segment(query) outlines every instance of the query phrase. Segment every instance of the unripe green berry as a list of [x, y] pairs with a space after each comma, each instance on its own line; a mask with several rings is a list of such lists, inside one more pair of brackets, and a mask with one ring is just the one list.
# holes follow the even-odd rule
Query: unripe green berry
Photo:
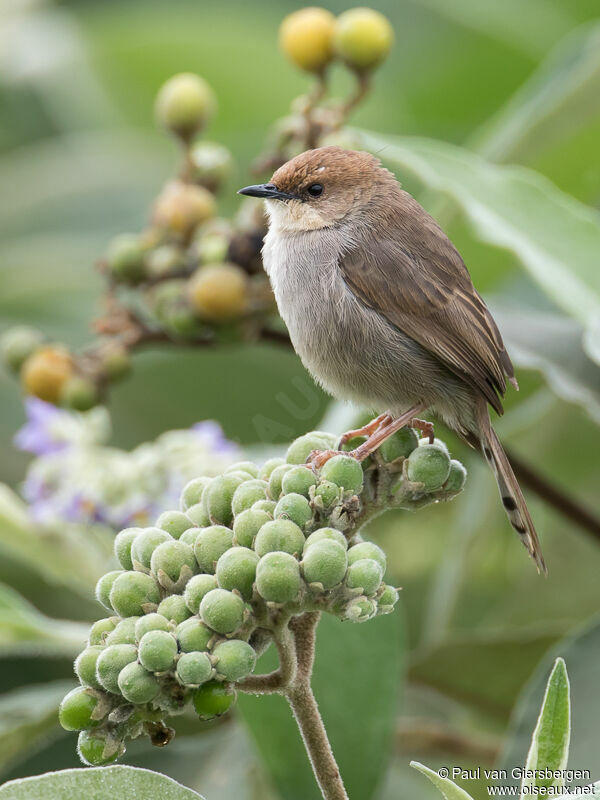
[[172, 668], [177, 651], [177, 642], [175, 638], [171, 633], [160, 630], [151, 630], [144, 634], [139, 643], [138, 652], [138, 657], [140, 662], [145, 669], [151, 672], [166, 672]]
[[108, 618], [100, 619], [91, 626], [88, 639], [89, 645], [104, 645], [107, 635], [113, 630], [114, 630], [119, 621], [119, 617], [110, 617]]
[[354, 589], [360, 588], [365, 595], [372, 595], [379, 589], [383, 576], [383, 570], [380, 563], [372, 559], [359, 559], [349, 566], [346, 577], [346, 583], [349, 588]]
[[156, 522], [156, 526], [170, 534], [175, 539], [179, 539], [184, 532], [192, 527], [193, 523], [185, 513], [178, 511], [167, 511], [160, 515]]
[[328, 460], [323, 466], [321, 470], [321, 477], [334, 483], [345, 490], [354, 493], [360, 493], [363, 485], [363, 471], [360, 463], [351, 456], [337, 455]]
[[133, 662], [124, 667], [119, 674], [118, 679], [118, 685], [121, 693], [126, 700], [137, 705], [141, 705], [151, 701], [160, 693], [160, 685], [156, 678], [140, 664]]
[[187, 581], [197, 570], [197, 564], [192, 547], [184, 542], [172, 540], [159, 545], [153, 553], [151, 560], [151, 570], [163, 587], [174, 592], [177, 588], [181, 590]]
[[169, 622], [166, 617], [158, 613], [151, 613], [136, 619], [134, 632], [135, 642], [139, 642], [146, 633], [153, 630], [169, 631]]
[[379, 563], [384, 573], [386, 568], [386, 555], [382, 549], [372, 542], [364, 541], [352, 546], [348, 551], [348, 564], [351, 565], [357, 561], [363, 559], [372, 559]]
[[275, 500], [264, 499], [266, 500], [260, 500], [254, 503], [250, 510], [265, 511], [271, 520], [273, 518], [276, 504]]
[[252, 673], [256, 665], [256, 654], [253, 648], [247, 642], [240, 640], [231, 640], [221, 642], [213, 649], [213, 656], [217, 659], [216, 668], [218, 675], [222, 676], [224, 680], [234, 682], [241, 680], [251, 673]]
[[329, 527], [325, 527], [317, 530], [310, 534], [307, 538], [304, 545], [303, 552], [304, 553], [313, 545], [318, 542], [325, 540], [333, 540], [342, 546], [345, 551], [348, 547], [346, 538], [342, 532], [336, 529]]
[[125, 377], [131, 370], [131, 359], [128, 351], [126, 347], [115, 342], [111, 342], [101, 353], [101, 359], [102, 371], [108, 380], [112, 382], [118, 381]]
[[106, 260], [112, 276], [117, 280], [135, 284], [143, 280], [145, 276], [145, 248], [139, 235], [126, 233], [115, 237], [109, 245]]
[[233, 534], [232, 530], [221, 525], [215, 525], [202, 529], [196, 539], [194, 547], [194, 554], [201, 570], [207, 573], [214, 573], [216, 568], [216, 564], [221, 555], [232, 546], [233, 540]]
[[442, 440], [438, 438], [434, 439], [433, 443], [430, 442], [429, 437], [424, 437], [419, 439], [418, 444], [419, 447], [428, 446], [432, 446], [437, 447], [445, 452], [450, 457], [449, 449], [446, 443]]
[[186, 544], [190, 546], [193, 551], [198, 535], [203, 528], [197, 527], [191, 527], [182, 533], [178, 540], [178, 541]]
[[233, 525], [233, 531], [234, 535], [233, 540], [234, 544], [247, 548], [251, 548], [258, 532], [263, 525], [272, 519], [268, 513], [264, 511], [256, 510], [253, 508], [244, 511], [235, 517]]
[[95, 727], [100, 724], [100, 720], [93, 719], [92, 715], [98, 703], [98, 698], [91, 694], [84, 688], [79, 687], [69, 692], [64, 698], [60, 704], [58, 713], [60, 725], [67, 731], [80, 731]]
[[252, 479], [241, 484], [235, 491], [232, 500], [232, 510], [234, 515], [239, 514], [245, 510], [249, 509], [256, 501], [266, 498], [267, 482], [259, 479]]
[[341, 491], [339, 486], [331, 481], [321, 480], [318, 485], [315, 491], [315, 498], [321, 498], [324, 507], [326, 510], [340, 500]]
[[135, 568], [140, 568], [150, 570], [152, 554], [157, 547], [164, 542], [172, 540], [172, 537], [165, 531], [157, 527], [150, 527], [142, 529], [132, 542], [131, 551], [131, 558]]
[[360, 71], [372, 69], [386, 57], [394, 41], [393, 29], [385, 16], [371, 8], [355, 8], [342, 13], [335, 21], [333, 36], [333, 47], [336, 53], [350, 67]]
[[239, 629], [244, 619], [244, 603], [241, 597], [224, 589], [218, 588], [210, 591], [203, 597], [200, 606], [200, 616], [207, 626], [224, 635], [233, 633]]
[[236, 489], [244, 480], [231, 474], [224, 474], [213, 479], [205, 491], [203, 498], [211, 519], [216, 523], [227, 525], [231, 522], [233, 516], [232, 507], [232, 499]]
[[89, 766], [101, 766], [114, 762], [123, 752], [118, 750], [108, 756], [104, 756], [106, 741], [103, 735], [99, 732], [82, 731], [79, 735], [77, 749], [78, 754], [83, 763]]
[[193, 524], [201, 528], [209, 526], [211, 523], [207, 508], [202, 502], [201, 502], [189, 507], [186, 512], [187, 516], [189, 517]]
[[153, 577], [142, 572], [128, 571], [118, 576], [114, 582], [109, 597], [110, 602], [116, 613], [123, 617], [140, 616], [155, 610], [160, 600], [159, 588]]
[[308, 498], [309, 496], [310, 488], [316, 484], [317, 480], [316, 476], [312, 469], [304, 466], [298, 466], [292, 468], [284, 474], [282, 481], [282, 489], [285, 494], [293, 493], [302, 495]]
[[399, 597], [399, 593], [393, 586], [385, 585], [383, 590], [377, 599], [378, 607], [378, 613], [384, 614], [392, 611], [394, 606], [397, 602]]
[[116, 626], [106, 637], [105, 644], [107, 645], [120, 644], [135, 644], [136, 640], [135, 635], [135, 628], [137, 621], [141, 618], [138, 616], [130, 616], [121, 620]]
[[164, 598], [157, 608], [157, 613], [163, 616], [168, 620], [173, 622], [179, 624], [191, 616], [191, 612], [187, 606], [183, 596], [179, 595], [171, 595]]
[[462, 490], [465, 484], [467, 476], [467, 472], [464, 466], [458, 460], [451, 460], [449, 476], [443, 486], [444, 491], [449, 492], [458, 492]]
[[377, 606], [375, 602], [365, 597], [358, 597], [351, 601], [345, 609], [345, 618], [354, 622], [364, 622], [370, 619], [376, 614]]
[[183, 595], [186, 604], [191, 614], [198, 614], [202, 598], [211, 590], [217, 588], [217, 580], [215, 576], [211, 574], [203, 574], [193, 576], [186, 585]]
[[187, 139], [202, 127], [214, 114], [216, 107], [216, 101], [213, 91], [205, 80], [199, 76], [191, 73], [180, 73], [169, 79], [161, 88], [156, 98], [155, 109], [156, 118], [160, 124], [177, 135]]
[[194, 692], [193, 699], [193, 703], [197, 714], [203, 719], [207, 719], [224, 714], [236, 701], [237, 695], [234, 689], [227, 685], [216, 681], [211, 681], [206, 683]]
[[188, 482], [182, 491], [180, 498], [180, 507], [183, 512], [201, 501], [203, 492], [207, 485], [210, 483], [211, 479], [207, 477], [200, 477], [191, 480]]
[[217, 580], [220, 587], [231, 591], [237, 589], [245, 600], [249, 601], [252, 597], [252, 591], [259, 557], [254, 551], [245, 547], [232, 547], [223, 554], [217, 562], [216, 573]]
[[347, 567], [347, 556], [345, 548], [334, 539], [323, 539], [309, 546], [302, 560], [302, 569], [305, 581], [310, 584], [314, 583], [321, 584], [325, 590], [329, 590], [341, 583], [346, 573]]
[[180, 649], [183, 653], [198, 651], [203, 651], [208, 649], [208, 645], [215, 633], [196, 617], [192, 617], [179, 624], [176, 630], [176, 634]]
[[408, 461], [407, 474], [410, 481], [423, 484], [425, 491], [434, 491], [440, 488], [448, 478], [450, 473], [450, 460], [446, 452], [435, 444], [420, 446], [410, 454]]
[[133, 570], [133, 565], [131, 555], [131, 550], [133, 542], [136, 537], [143, 529], [136, 527], [131, 527], [123, 530], [116, 535], [113, 547], [115, 556], [121, 565], [125, 570]]
[[259, 469], [257, 465], [253, 462], [249, 461], [243, 461], [241, 462], [237, 462], [232, 465], [225, 470], [225, 474], [233, 472], [246, 472], [252, 479], [259, 478]]
[[[195, 250], [200, 264], [204, 265], [220, 263], [224, 262], [227, 258], [230, 244], [230, 235], [223, 232], [201, 232], [200, 236], [195, 241]], [[203, 182], [203, 185], [208, 185]]]
[[74, 664], [74, 670], [81, 683], [85, 686], [96, 688], [100, 688], [96, 672], [96, 667], [97, 661], [104, 648], [99, 645], [91, 645], [84, 649], [77, 657]]
[[305, 539], [300, 527], [290, 520], [282, 519], [277, 519], [268, 522], [263, 525], [257, 535], [254, 544], [254, 548], [257, 554], [261, 557], [270, 552], [278, 551], [288, 553], [292, 555], [301, 553], [304, 545]]
[[16, 326], [6, 331], [0, 338], [0, 353], [3, 361], [13, 372], [18, 373], [26, 360], [44, 341], [44, 337], [42, 333], [32, 327], [26, 326]]
[[264, 480], [268, 481], [274, 469], [279, 466], [285, 464], [285, 459], [277, 457], [276, 458], [272, 458], [266, 461], [259, 470], [258, 477]]
[[282, 492], [282, 483], [283, 477], [292, 467], [288, 464], [282, 464], [284, 465], [277, 466], [273, 469], [269, 477], [268, 486], [268, 491], [269, 497], [276, 502], [280, 497]]
[[269, 552], [261, 558], [257, 567], [256, 582], [257, 591], [263, 599], [270, 602], [284, 603], [297, 599], [301, 586], [301, 579], [299, 565], [296, 559], [287, 552]]
[[79, 375], [74, 375], [63, 386], [60, 393], [60, 405], [70, 409], [82, 412], [93, 408], [99, 401], [99, 394], [98, 387], [94, 381], [86, 377]]
[[115, 694], [119, 694], [118, 677], [121, 670], [128, 664], [137, 660], [137, 651], [134, 645], [128, 644], [117, 644], [105, 648], [98, 656], [96, 664], [96, 675], [99, 682], [107, 691]]
[[289, 464], [304, 464], [313, 450], [326, 450], [334, 447], [336, 441], [335, 437], [327, 433], [318, 431], [299, 436], [289, 447], [286, 454], [286, 462]]
[[213, 669], [211, 661], [207, 653], [203, 652], [189, 652], [181, 655], [177, 663], [176, 672], [177, 677], [183, 685], [194, 687], [203, 684], [210, 679], [213, 673]]
[[112, 587], [116, 580], [120, 575], [124, 574], [124, 570], [114, 570], [107, 573], [98, 580], [95, 589], [95, 595], [98, 602], [105, 608], [110, 611], [114, 610], [110, 603], [110, 594]]
[[379, 447], [378, 452], [384, 461], [388, 463], [402, 457], [406, 458], [418, 445], [418, 438], [413, 428], [405, 427], [396, 432], [385, 440]]
[[313, 513], [308, 500], [305, 496], [295, 493], [284, 494], [277, 503], [274, 513], [275, 519], [290, 520], [303, 530], [307, 523], [312, 522]]

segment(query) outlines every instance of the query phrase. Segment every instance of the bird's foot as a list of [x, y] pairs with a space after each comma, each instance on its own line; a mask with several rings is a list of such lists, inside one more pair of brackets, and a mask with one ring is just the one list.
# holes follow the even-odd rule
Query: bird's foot
[[423, 437], [428, 437], [430, 445], [434, 443], [434, 427], [433, 423], [423, 420], [417, 418], [413, 418], [409, 423], [409, 427], [420, 431]]
[[317, 470], [321, 469], [328, 460], [335, 456], [340, 455], [353, 456], [355, 451], [347, 451], [329, 449], [325, 450], [313, 450], [309, 455], [305, 464], [312, 467]]
[[391, 414], [383, 413], [378, 416], [365, 425], [360, 428], [348, 431], [341, 436], [337, 446], [340, 448], [345, 444], [355, 438], [361, 436], [370, 436], [381, 428], [389, 424], [392, 420]]

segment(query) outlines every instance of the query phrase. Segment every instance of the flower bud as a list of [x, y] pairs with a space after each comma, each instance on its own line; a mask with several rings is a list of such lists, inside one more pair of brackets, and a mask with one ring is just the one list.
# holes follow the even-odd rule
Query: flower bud
[[140, 572], [130, 571], [123, 573], [117, 577], [112, 586], [109, 597], [109, 601], [116, 612], [122, 617], [139, 616], [154, 610], [161, 599], [158, 585], [152, 576]]
[[192, 307], [199, 316], [204, 319], [217, 322], [230, 320], [243, 314], [247, 307], [248, 295], [248, 280], [244, 271], [233, 263], [220, 263], [200, 267], [191, 278], [188, 284], [188, 297]]
[[328, 11], [322, 8], [308, 7], [292, 13], [285, 18], [281, 24], [279, 31], [279, 46], [288, 58], [297, 66], [304, 70], [317, 73], [322, 72], [333, 57], [333, 36], [335, 24], [335, 17]]
[[131, 616], [123, 619], [115, 626], [114, 630], [106, 635], [105, 645], [122, 644], [136, 644], [135, 631], [136, 622], [141, 618], [138, 616]]
[[123, 233], [117, 236], [110, 243], [106, 256], [106, 261], [112, 277], [119, 282], [129, 283], [134, 285], [144, 280], [146, 276], [146, 248], [142, 238], [136, 234]]
[[202, 599], [200, 605], [200, 616], [207, 626], [224, 635], [233, 633], [239, 629], [244, 619], [244, 603], [241, 597], [224, 589], [219, 588], [209, 591]]
[[240, 462], [237, 462], [233, 464], [225, 470], [225, 473], [238, 472], [244, 472], [248, 474], [250, 478], [259, 478], [259, 469], [257, 465], [253, 462], [249, 461], [244, 461]]
[[406, 458], [418, 445], [418, 438], [413, 428], [405, 427], [395, 433], [383, 442], [377, 451], [384, 461], [388, 463], [402, 457]]
[[349, 588], [354, 589], [360, 588], [363, 594], [368, 595], [373, 595], [380, 587], [383, 576], [383, 570], [380, 563], [373, 559], [363, 558], [356, 561], [348, 567], [346, 578], [346, 583]]
[[231, 640], [221, 642], [214, 648], [213, 655], [217, 661], [216, 666], [216, 670], [218, 675], [222, 676], [224, 680], [234, 682], [240, 681], [248, 675], [253, 672], [256, 665], [256, 654], [253, 648], [247, 642], [240, 640]]
[[339, 486], [331, 481], [321, 480], [315, 490], [315, 498], [320, 498], [323, 508], [328, 509], [341, 499], [341, 491]]
[[210, 573], [214, 573], [218, 559], [232, 546], [233, 540], [233, 531], [222, 525], [213, 525], [201, 530], [197, 537], [194, 548], [194, 552], [198, 565], [203, 572]]
[[96, 673], [96, 666], [99, 655], [103, 652], [103, 646], [97, 645], [91, 645], [84, 649], [77, 657], [74, 664], [74, 670], [82, 685], [94, 688], [100, 688]]
[[232, 474], [225, 474], [212, 479], [210, 483], [205, 490], [202, 501], [206, 506], [212, 520], [216, 523], [223, 525], [229, 525], [232, 519], [233, 514], [231, 506], [233, 495], [238, 486], [243, 482], [243, 478]]
[[172, 668], [177, 651], [177, 642], [174, 636], [169, 632], [161, 630], [150, 630], [142, 636], [139, 643], [138, 652], [138, 657], [141, 664], [145, 669], [151, 672], [166, 672]]
[[239, 485], [235, 491], [232, 500], [232, 509], [234, 516], [250, 508], [257, 500], [266, 499], [267, 482], [259, 479], [251, 479]]
[[185, 183], [178, 180], [174, 180], [167, 183], [155, 201], [153, 212], [153, 222], [158, 228], [179, 238], [187, 239], [198, 226], [215, 215], [215, 200], [213, 194], [203, 187]]
[[198, 614], [201, 600], [211, 590], [217, 588], [217, 580], [215, 576], [211, 574], [194, 575], [186, 585], [183, 596], [186, 604], [192, 614]]
[[131, 546], [131, 557], [134, 568], [150, 570], [152, 554], [157, 547], [164, 542], [172, 541], [172, 537], [165, 531], [157, 527], [149, 527], [141, 530], [134, 539]]
[[192, 179], [212, 191], [216, 191], [230, 176], [233, 168], [233, 161], [230, 151], [222, 144], [199, 139], [192, 144], [189, 155]]
[[166, 511], [159, 516], [156, 522], [156, 526], [170, 534], [175, 539], [179, 539], [182, 534], [187, 530], [193, 527], [193, 523], [185, 513], [177, 511]]
[[286, 456], [286, 462], [289, 464], [294, 464], [298, 465], [306, 462], [312, 451], [317, 450], [326, 450], [335, 446], [336, 442], [336, 437], [324, 432], [316, 431], [301, 436], [292, 442], [287, 451]]
[[382, 549], [372, 542], [364, 541], [352, 546], [348, 551], [348, 564], [351, 565], [362, 559], [372, 559], [379, 563], [384, 573], [386, 569], [386, 555]]
[[196, 617], [191, 617], [183, 622], [177, 627], [176, 634], [180, 649], [183, 653], [198, 651], [207, 651], [210, 640], [214, 637], [214, 632]]
[[305, 539], [301, 529], [294, 523], [291, 520], [279, 519], [267, 522], [262, 526], [257, 535], [254, 544], [254, 548], [257, 554], [261, 557], [267, 553], [276, 551], [287, 553], [293, 555], [301, 553], [304, 545]]
[[211, 681], [206, 683], [194, 692], [193, 701], [196, 712], [202, 719], [207, 719], [224, 714], [236, 701], [237, 694], [233, 688], [220, 682], [215, 681]]
[[359, 597], [352, 600], [345, 609], [345, 618], [353, 622], [364, 622], [372, 618], [376, 614], [377, 607], [375, 602], [365, 597]]
[[161, 543], [152, 554], [151, 563], [151, 569], [161, 585], [168, 590], [174, 592], [181, 591], [189, 579], [197, 570], [197, 564], [192, 547], [182, 541], [173, 540]]
[[133, 662], [124, 667], [119, 674], [118, 679], [118, 685], [121, 693], [126, 700], [132, 703], [141, 705], [151, 701], [160, 693], [160, 685], [157, 679], [140, 664]]
[[302, 562], [302, 569], [305, 581], [310, 584], [321, 584], [325, 590], [329, 590], [341, 583], [346, 573], [347, 567], [347, 556], [345, 548], [339, 543], [333, 539], [323, 539], [311, 545], [305, 552]]
[[121, 670], [128, 664], [137, 660], [137, 651], [134, 645], [128, 644], [117, 644], [105, 648], [98, 656], [96, 663], [96, 677], [100, 684], [108, 691], [115, 694], [119, 694], [118, 677]]
[[443, 486], [444, 491], [449, 492], [460, 492], [463, 488], [466, 482], [467, 474], [466, 468], [458, 461], [454, 459], [450, 461], [450, 471], [447, 479]]
[[114, 570], [107, 573], [98, 580], [95, 589], [95, 596], [98, 602], [105, 608], [110, 611], [114, 610], [110, 602], [110, 592], [114, 583], [119, 576], [125, 572], [122, 570]]
[[290, 520], [296, 524], [299, 528], [303, 529], [306, 524], [312, 521], [313, 513], [308, 500], [305, 496], [295, 493], [291, 493], [282, 495], [276, 506], [274, 513], [275, 519]]
[[211, 482], [211, 478], [205, 477], [200, 477], [191, 480], [188, 482], [182, 491], [180, 499], [180, 507], [182, 511], [187, 511], [190, 507], [195, 505], [201, 501], [203, 492], [207, 485]]
[[390, 50], [394, 40], [393, 30], [387, 18], [380, 13], [370, 8], [356, 8], [344, 12], [336, 19], [333, 34], [333, 45], [336, 53], [350, 67], [360, 71], [372, 69], [384, 59]]
[[121, 565], [125, 570], [133, 570], [133, 564], [131, 554], [132, 543], [136, 537], [143, 529], [138, 527], [130, 527], [123, 530], [118, 533], [114, 540], [113, 548], [115, 556]]
[[170, 78], [160, 89], [156, 99], [155, 110], [157, 121], [171, 132], [183, 138], [187, 139], [204, 126], [209, 119], [214, 115], [216, 108], [216, 99], [212, 90], [205, 80], [199, 76], [191, 73], [180, 73]]
[[25, 392], [48, 402], [56, 404], [60, 401], [62, 391], [65, 385], [74, 373], [74, 365], [71, 355], [63, 348], [56, 346], [45, 346], [34, 351], [24, 362], [21, 371], [21, 379]]
[[306, 553], [309, 547], [323, 540], [332, 540], [336, 542], [346, 550], [348, 545], [346, 538], [342, 532], [330, 527], [324, 527], [315, 531], [308, 536], [304, 544], [303, 553]]
[[295, 600], [298, 596], [301, 586], [301, 581], [299, 565], [296, 559], [287, 552], [269, 552], [261, 558], [257, 567], [256, 582], [257, 591], [267, 602], [285, 603]]
[[346, 491], [359, 494], [363, 486], [363, 472], [361, 464], [351, 456], [337, 455], [328, 460], [323, 466], [321, 470], [321, 477], [326, 480], [331, 481]]
[[17, 326], [7, 330], [0, 338], [0, 353], [3, 361], [9, 369], [18, 374], [24, 362], [44, 343], [44, 337], [42, 333], [32, 327], [26, 326]]
[[169, 623], [166, 617], [158, 613], [154, 612], [141, 617], [136, 620], [134, 632], [135, 642], [139, 642], [146, 633], [153, 630], [169, 631]]
[[242, 512], [235, 517], [233, 525], [233, 544], [246, 548], [252, 548], [256, 536], [261, 527], [272, 519], [270, 515], [265, 511], [258, 510], [253, 507]]
[[168, 620], [178, 625], [191, 616], [191, 612], [187, 606], [183, 596], [179, 595], [171, 595], [164, 598], [157, 608], [157, 613], [163, 616]]
[[64, 698], [60, 704], [58, 713], [60, 725], [67, 731], [80, 731], [95, 727], [100, 724], [100, 720], [93, 719], [92, 715], [98, 704], [98, 698], [83, 688], [79, 687], [69, 692]]
[[383, 590], [377, 599], [378, 605], [378, 614], [386, 614], [391, 612], [395, 604], [397, 603], [399, 595], [398, 591], [393, 587], [385, 584]]
[[434, 491], [440, 488], [448, 479], [450, 472], [450, 459], [446, 452], [438, 446], [427, 444], [419, 447], [411, 453], [408, 459], [407, 475], [411, 482], [423, 484], [425, 491]]
[[208, 681], [213, 674], [213, 669], [211, 661], [207, 653], [203, 652], [190, 652], [188, 653], [183, 653], [177, 662], [176, 673], [178, 679], [184, 686], [196, 687]]
[[216, 569], [216, 576], [220, 587], [231, 591], [236, 589], [248, 602], [252, 597], [252, 591], [256, 573], [256, 567], [259, 559], [255, 552], [245, 547], [232, 547], [219, 558]]
[[279, 466], [274, 467], [269, 477], [268, 486], [268, 491], [269, 497], [276, 502], [280, 497], [282, 492], [282, 485], [283, 477], [292, 467], [288, 464], [284, 464]]
[[89, 645], [104, 645], [107, 635], [114, 630], [120, 618], [114, 616], [107, 618], [101, 619], [97, 621], [91, 626], [88, 639]]
[[110, 763], [114, 761], [124, 752], [124, 748], [117, 749], [109, 755], [105, 755], [107, 742], [105, 736], [99, 732], [82, 731], [79, 735], [77, 748], [78, 754], [82, 762], [89, 766], [102, 766]]

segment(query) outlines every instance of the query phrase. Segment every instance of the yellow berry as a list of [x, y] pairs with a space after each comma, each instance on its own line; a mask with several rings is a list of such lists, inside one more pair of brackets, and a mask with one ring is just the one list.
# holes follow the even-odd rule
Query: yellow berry
[[335, 52], [351, 67], [360, 71], [373, 68], [385, 58], [394, 41], [394, 32], [389, 22], [385, 16], [372, 9], [362, 7], [349, 10], [341, 14], [336, 21], [333, 39]]
[[26, 392], [48, 402], [59, 403], [63, 389], [74, 373], [74, 364], [70, 355], [64, 348], [53, 346], [47, 346], [35, 351], [24, 363], [21, 374], [23, 386]]
[[247, 278], [243, 270], [235, 265], [227, 263], [223, 263], [200, 268], [192, 277], [188, 285], [188, 295], [192, 306], [201, 317], [212, 320], [219, 320], [230, 319], [242, 313], [246, 307], [247, 297]]
[[213, 217], [215, 212], [215, 203], [213, 194], [203, 187], [202, 187], [175, 180], [167, 183], [155, 203], [153, 219], [157, 226], [179, 236], [186, 237], [190, 235], [198, 225]]
[[160, 124], [180, 136], [188, 138], [201, 128], [214, 113], [216, 106], [216, 101], [213, 91], [204, 79], [194, 73], [181, 73], [170, 78], [160, 89], [156, 99], [155, 108], [156, 117]]
[[307, 71], [320, 73], [333, 57], [333, 38], [335, 23], [335, 17], [327, 10], [316, 7], [308, 7], [288, 15], [282, 22], [279, 32], [279, 41], [280, 47], [287, 57], [297, 66]]

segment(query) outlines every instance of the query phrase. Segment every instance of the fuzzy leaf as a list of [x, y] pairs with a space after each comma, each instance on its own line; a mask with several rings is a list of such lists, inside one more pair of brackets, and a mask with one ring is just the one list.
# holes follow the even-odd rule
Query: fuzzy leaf
[[446, 800], [473, 800], [471, 796], [464, 790], [447, 777], [443, 777], [437, 772], [432, 770], [416, 761], [412, 761], [410, 765], [428, 778], [439, 790]]

